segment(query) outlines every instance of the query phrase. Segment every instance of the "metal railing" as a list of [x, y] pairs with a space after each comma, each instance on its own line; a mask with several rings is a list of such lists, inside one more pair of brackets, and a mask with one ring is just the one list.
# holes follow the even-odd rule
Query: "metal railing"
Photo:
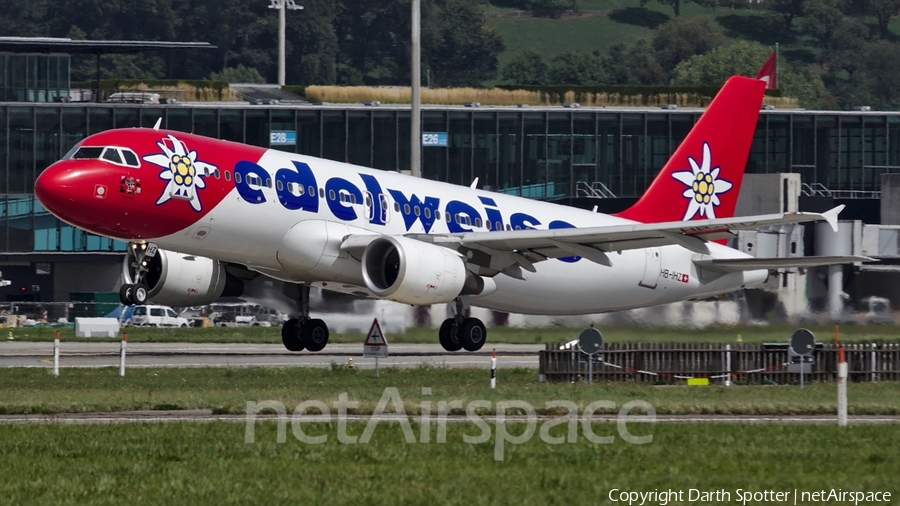
[[603, 183], [599, 181], [595, 181], [590, 183], [583, 181], [576, 181], [576, 197], [597, 198], [616, 198], [616, 195]]

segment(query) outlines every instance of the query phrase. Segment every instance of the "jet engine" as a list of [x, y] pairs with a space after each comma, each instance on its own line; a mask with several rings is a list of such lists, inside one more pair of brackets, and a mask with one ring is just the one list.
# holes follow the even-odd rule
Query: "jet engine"
[[[147, 272], [141, 281], [148, 286], [148, 299], [154, 303], [176, 307], [182, 307], [204, 305], [214, 302], [221, 297], [240, 296], [243, 291], [243, 282], [226, 271], [225, 265], [218, 260], [159, 249], [154, 257], [145, 260]], [[129, 250], [124, 262], [123, 271], [126, 283], [133, 284], [136, 258], [133, 250]]]
[[362, 256], [362, 274], [367, 288], [378, 296], [403, 303], [421, 305], [450, 302], [458, 296], [480, 294], [484, 288], [484, 280], [466, 269], [465, 262], [455, 251], [439, 246], [404, 237], [392, 236], [381, 236], [368, 244]]

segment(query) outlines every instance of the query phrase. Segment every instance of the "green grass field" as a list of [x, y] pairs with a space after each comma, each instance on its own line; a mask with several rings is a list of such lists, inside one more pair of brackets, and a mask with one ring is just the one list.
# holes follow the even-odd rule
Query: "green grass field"
[[[258, 423], [253, 444], [244, 443], [244, 423], [182, 423], [75, 426], [0, 426], [0, 496], [5, 504], [366, 504], [414, 505], [429, 504], [489, 505], [558, 505], [613, 504], [608, 498], [612, 488], [626, 491], [683, 490], [685, 505], [689, 488], [729, 491], [731, 504], [740, 504], [736, 491], [802, 491], [840, 489], [847, 491], [889, 491], [896, 502], [898, 487], [896, 458], [899, 450], [895, 425], [871, 426], [749, 425], [704, 424], [628, 426], [636, 434], [654, 436], [650, 444], [629, 444], [617, 437], [612, 444], [593, 444], [580, 435], [575, 443], [551, 445], [534, 436], [522, 445], [506, 444], [503, 462], [494, 462], [494, 438], [480, 444], [464, 444], [463, 435], [477, 436], [480, 430], [470, 423], [450, 424], [446, 444], [405, 443], [398, 424], [379, 424], [368, 444], [340, 444], [334, 424], [303, 424], [304, 433], [329, 436], [326, 444], [312, 445], [299, 442], [288, 427], [287, 443], [276, 444], [275, 423]], [[597, 435], [616, 435], [615, 424], [594, 426]], [[348, 434], [361, 435], [364, 423], [348, 423]], [[566, 427], [558, 425], [550, 434], [562, 435]], [[511, 434], [519, 434], [517, 427], [508, 427]]]
[[[801, 326], [781, 325], [751, 326], [742, 325], [738, 326], [713, 326], [700, 329], [624, 326], [599, 327], [607, 342], [734, 342], [740, 334], [742, 342], [787, 342], [792, 332]], [[280, 328], [247, 327], [231, 328], [226, 327], [170, 329], [123, 327], [121, 332], [127, 332], [129, 342], [166, 342], [281, 343]], [[488, 343], [508, 343], [533, 344], [567, 342], [575, 339], [583, 328], [557, 327], [525, 328], [489, 327], [488, 332]], [[900, 327], [893, 325], [845, 325], [840, 328], [840, 339], [845, 342], [900, 342]], [[403, 334], [387, 334], [390, 343], [437, 343], [437, 329], [426, 327], [412, 327]], [[53, 341], [57, 329], [48, 327], [11, 328], [15, 340], [32, 341]], [[356, 331], [342, 334], [331, 332], [330, 343], [362, 343], [365, 337]], [[834, 330], [833, 325], [805, 325], [823, 342], [832, 342]], [[119, 339], [83, 338], [74, 338], [74, 328], [60, 328], [61, 339], [66, 341], [111, 342]]]
[[[423, 367], [411, 369], [382, 369], [380, 378], [376, 379], [373, 370], [350, 369], [336, 365], [330, 369], [310, 368], [129, 368], [125, 378], [118, 377], [118, 368], [84, 369], [62, 369], [58, 379], [48, 369], [28, 368], [0, 368], [0, 413], [5, 414], [197, 409], [210, 409], [218, 413], [244, 414], [248, 401], [277, 400], [292, 409], [305, 400], [319, 400], [331, 406], [341, 393], [347, 393], [349, 399], [360, 403], [352, 412], [364, 414], [372, 413], [387, 387], [397, 387], [407, 413], [421, 413], [422, 401], [431, 401], [431, 412], [437, 412], [438, 402], [460, 400], [463, 406], [474, 400], [500, 401], [523, 400], [535, 407], [538, 413], [548, 413], [546, 402], [559, 399], [574, 402], [580, 409], [597, 400], [610, 400], [621, 406], [634, 399], [649, 402], [659, 414], [734, 414], [763, 415], [836, 413], [836, 386], [832, 383], [811, 383], [801, 389], [797, 386], [749, 386], [719, 387], [657, 386], [633, 383], [599, 383], [589, 388], [585, 383], [538, 383], [536, 369], [499, 369], [497, 390], [490, 390], [488, 370]], [[850, 414], [900, 415], [900, 382], [874, 383], [850, 383], [848, 393]], [[430, 395], [422, 395], [423, 386], [433, 389]]]

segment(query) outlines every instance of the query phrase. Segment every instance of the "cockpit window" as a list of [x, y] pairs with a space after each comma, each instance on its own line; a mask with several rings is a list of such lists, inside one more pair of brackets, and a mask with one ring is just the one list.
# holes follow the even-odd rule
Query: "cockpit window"
[[103, 151], [104, 147], [80, 147], [72, 156], [73, 159], [99, 159]]
[[103, 159], [119, 164], [124, 164], [118, 150], [114, 148], [106, 148], [103, 153], [102, 156]]
[[131, 149], [108, 146], [110, 147], [80, 147], [73, 152], [70, 156], [71, 159], [78, 159], [82, 160], [89, 159], [100, 159], [120, 165], [132, 167], [136, 168], [140, 168], [140, 162], [136, 154]]
[[125, 160], [126, 165], [138, 167], [141, 165], [140, 164], [135, 153], [127, 149], [121, 150]]

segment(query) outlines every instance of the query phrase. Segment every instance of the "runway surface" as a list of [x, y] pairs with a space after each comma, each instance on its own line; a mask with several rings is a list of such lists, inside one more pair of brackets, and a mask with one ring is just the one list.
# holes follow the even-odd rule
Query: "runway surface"
[[[330, 344], [321, 352], [289, 352], [280, 344], [222, 343], [128, 343], [126, 350], [126, 367], [211, 367], [276, 366], [330, 367], [332, 363], [345, 364], [352, 358], [355, 366], [362, 368], [375, 368], [375, 358], [362, 358], [362, 344]], [[490, 368], [491, 349], [496, 347], [498, 355], [498, 368], [538, 368], [538, 350], [544, 349], [544, 345], [489, 344], [478, 352], [446, 352], [440, 345], [436, 344], [394, 344], [389, 347], [389, 357], [378, 361], [381, 367], [411, 368], [425, 365], [443, 367]], [[120, 343], [64, 342], [60, 344], [60, 367], [119, 367]], [[52, 367], [53, 342], [15, 342], [0, 342], [0, 367]]]
[[[209, 410], [176, 410], [174, 411], [136, 411], [109, 413], [77, 413], [10, 415], [0, 415], [0, 424], [108, 424], [133, 423], [213, 422], [245, 423], [248, 419], [242, 414], [215, 414]], [[657, 415], [655, 422], [649, 422], [638, 415], [629, 419], [628, 423], [733, 423], [756, 424], [836, 424], [836, 415], [786, 416], [726, 415]], [[345, 415], [345, 420], [366, 422], [370, 420], [396, 422], [404, 418], [411, 421], [418, 421], [420, 417], [411, 415], [406, 417], [394, 414], [383, 414], [374, 417], [370, 415]], [[850, 416], [849, 424], [900, 424], [900, 416], [873, 416]], [[296, 417], [287, 416], [287, 422], [294, 418], [305, 423], [336, 421], [338, 416], [304, 415]], [[617, 419], [616, 415], [601, 415], [593, 415], [593, 421], [600, 423], [616, 423]], [[466, 415], [447, 415], [447, 421], [453, 423], [472, 422]], [[509, 422], [526, 422], [526, 417], [509, 415], [504, 419]], [[256, 420], [277, 420], [277, 415], [257, 414]], [[482, 415], [483, 420], [492, 421], [494, 417], [490, 415]], [[436, 423], [438, 417], [432, 414], [430, 422]], [[546, 416], [537, 416], [539, 422], [550, 418]]]

